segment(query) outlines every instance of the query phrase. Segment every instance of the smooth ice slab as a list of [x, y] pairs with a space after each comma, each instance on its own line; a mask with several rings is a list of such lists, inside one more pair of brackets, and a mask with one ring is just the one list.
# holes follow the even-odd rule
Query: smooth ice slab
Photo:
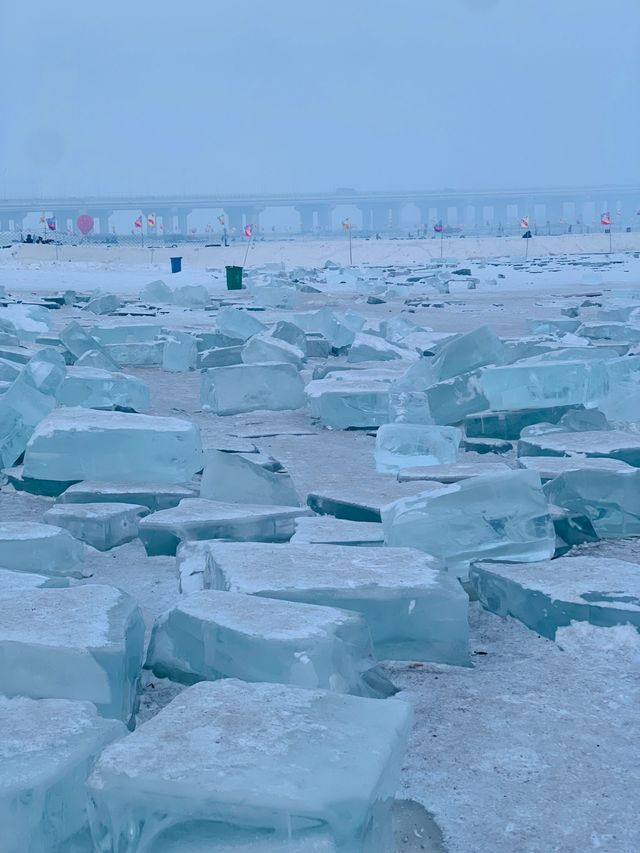
[[60, 405], [70, 407], [77, 406], [98, 409], [125, 409], [138, 412], [145, 412], [150, 406], [149, 386], [142, 379], [122, 373], [114, 373], [94, 367], [69, 367], [63, 382], [57, 393], [57, 399]]
[[573, 408], [569, 405], [498, 411], [484, 411], [466, 416], [464, 423], [465, 432], [468, 437], [484, 437], [514, 440], [519, 438], [522, 430], [529, 426], [540, 423], [557, 423], [563, 415]]
[[456, 462], [452, 464], [435, 465], [424, 467], [412, 467], [398, 471], [398, 482], [412, 482], [419, 481], [438, 482], [447, 484], [456, 483], [474, 477], [488, 474], [503, 473], [511, 470], [509, 466], [502, 462]]
[[295, 366], [287, 363], [269, 363], [267, 364], [244, 364], [213, 368], [202, 372], [201, 387], [201, 401], [203, 409], [221, 415], [229, 415], [258, 410], [269, 410], [274, 411], [298, 409], [305, 405], [304, 384]]
[[139, 676], [142, 663], [144, 639], [144, 625], [140, 611], [132, 598], [120, 590], [109, 586], [90, 584], [60, 589], [52, 588], [23, 590], [12, 595], [2, 595], [3, 618], [0, 627], [0, 693], [9, 696], [23, 695], [33, 698], [62, 698], [92, 701], [102, 716], [117, 718], [129, 723], [137, 709]]
[[459, 375], [432, 385], [425, 390], [429, 411], [432, 419], [435, 423], [445, 425], [458, 423], [469, 415], [487, 408], [489, 403], [483, 392], [480, 372], [476, 371]]
[[409, 361], [417, 361], [417, 354], [403, 347], [398, 346], [378, 336], [364, 333], [357, 333], [348, 353], [347, 359], [348, 363], [354, 363], [374, 361], [391, 361], [403, 359]]
[[359, 522], [339, 519], [326, 515], [297, 518], [295, 525], [295, 533], [291, 540], [292, 544], [326, 544], [359, 546], [380, 546], [384, 544], [384, 538], [382, 524], [373, 522]]
[[12, 594], [20, 590], [25, 589], [57, 587], [68, 587], [72, 582], [68, 578], [62, 577], [56, 577], [52, 578], [47, 576], [28, 572], [16, 571], [0, 568], [0, 597], [4, 594]]
[[620, 538], [640, 536], [640, 470], [635, 469], [619, 472], [613, 472], [590, 469], [567, 471], [545, 484], [544, 490], [550, 502], [556, 505], [587, 516], [590, 520], [597, 535], [601, 538]]
[[504, 345], [494, 332], [488, 326], [482, 326], [468, 333], [459, 335], [443, 343], [439, 348], [435, 356], [426, 363], [433, 376], [433, 383], [440, 382], [467, 373], [474, 371], [480, 367], [491, 364], [500, 366], [506, 362], [506, 355]]
[[372, 548], [358, 546], [243, 544], [209, 542], [203, 571], [205, 587], [341, 608], [358, 612], [364, 617], [370, 628], [376, 654], [379, 659], [432, 661], [463, 665], [468, 663], [467, 634], [467, 598], [456, 578], [441, 569], [441, 563], [432, 556], [409, 549]]
[[491, 409], [521, 409], [534, 407], [585, 404], [595, 404], [604, 394], [607, 387], [606, 369], [601, 361], [574, 361], [570, 362], [514, 364], [502, 367], [495, 367], [484, 369], [482, 379], [482, 387]]
[[473, 561], [483, 558], [528, 562], [552, 558], [555, 545], [555, 533], [539, 478], [535, 472], [519, 470], [479, 476], [400, 500], [383, 508], [382, 517], [387, 545], [421, 549], [444, 560], [449, 566], [461, 571]]
[[175, 330], [172, 330], [164, 343], [162, 361], [162, 366], [163, 370], [174, 372], [186, 372], [195, 369], [198, 355], [197, 350], [197, 342], [193, 335]]
[[241, 503], [287, 506], [298, 506], [301, 502], [288, 473], [276, 473], [266, 469], [256, 461], [259, 454], [251, 454], [256, 456], [255, 463], [250, 457], [211, 449], [205, 453], [205, 461], [200, 490], [200, 497], [211, 500]]
[[83, 481], [70, 486], [59, 496], [58, 503], [68, 504], [73, 503], [124, 503], [144, 506], [153, 512], [177, 506], [184, 498], [191, 498], [196, 496], [196, 487], [155, 483], [138, 483], [134, 484], [93, 481]]
[[262, 333], [251, 338], [244, 346], [242, 350], [242, 362], [246, 364], [265, 363], [273, 362], [278, 363], [290, 363], [300, 370], [305, 357], [304, 352], [298, 347], [286, 341], [274, 337], [266, 333]]
[[315, 827], [327, 829], [334, 838], [336, 853], [389, 853], [392, 848], [390, 811], [410, 726], [411, 712], [408, 704], [395, 698], [382, 701], [269, 684], [250, 684], [230, 679], [196, 684], [181, 693], [158, 714], [126, 738], [107, 747], [98, 760], [89, 781], [94, 837], [103, 839], [108, 849], [138, 853], [154, 849], [154, 841], [171, 827], [188, 837], [197, 822], [208, 820], [212, 853], [221, 822], [237, 829], [272, 830], [272, 841], [288, 842]]
[[121, 366], [136, 366], [140, 367], [162, 365], [164, 346], [164, 341], [156, 340], [150, 341], [136, 341], [106, 344], [104, 346], [106, 353]]
[[462, 431], [456, 427], [399, 423], [381, 425], [377, 432], [375, 454], [376, 470], [383, 473], [396, 473], [403, 469], [421, 466], [438, 465], [456, 462], [459, 445], [462, 438]]
[[203, 499], [184, 499], [177, 507], [154, 513], [141, 520], [139, 527], [139, 535], [148, 555], [175, 554], [178, 544], [182, 541], [210, 539], [227, 539], [241, 541], [284, 542], [290, 539], [294, 531], [294, 522], [297, 517], [310, 514], [308, 508], [229, 503]]
[[84, 547], [65, 530], [46, 524], [22, 521], [0, 522], [0, 566], [16, 571], [34, 572], [52, 576], [62, 576], [83, 577]]
[[209, 590], [194, 593], [182, 599], [171, 609], [156, 620], [150, 641], [146, 665], [158, 677], [189, 684], [204, 680], [236, 678], [246, 682], [274, 682], [306, 688], [320, 688], [342, 693], [383, 698], [396, 692], [392, 685], [376, 667], [368, 625], [360, 615], [345, 610], [229, 592]]
[[155, 280], [146, 284], [140, 292], [139, 297], [141, 302], [148, 302], [152, 304], [169, 304], [173, 303], [173, 291], [169, 288], [163, 280]]
[[130, 504], [98, 502], [100, 503], [60, 503], [45, 512], [44, 517], [45, 522], [65, 529], [74, 537], [101, 551], [106, 551], [137, 538], [139, 520], [150, 512], [147, 507]]
[[585, 621], [601, 628], [630, 623], [640, 630], [640, 566], [623, 560], [591, 556], [561, 557], [552, 561], [523, 565], [480, 563], [470, 569], [470, 582], [484, 608], [503, 616], [512, 616], [543, 636], [554, 639], [558, 628], [567, 626], [573, 621]]
[[517, 461], [519, 467], [538, 472], [543, 483], [553, 479], [569, 471], [586, 470], [608, 471], [613, 473], [633, 471], [633, 467], [622, 461], [606, 457], [602, 458], [579, 456], [520, 456]]
[[531, 435], [518, 441], [518, 456], [541, 456], [554, 457], [577, 456], [597, 458], [606, 457], [624, 462], [635, 467], [640, 467], [640, 434], [627, 432], [620, 430], [596, 430], [580, 432], [551, 432], [536, 436]]
[[101, 718], [92, 703], [53, 699], [35, 701], [24, 697], [8, 698], [0, 696], [0, 852], [5, 853], [50, 853], [70, 849], [71, 840], [88, 827], [88, 820], [85, 783], [95, 759], [108, 743], [127, 734], [122, 722]]
[[202, 466], [202, 455], [199, 431], [193, 423], [185, 420], [117, 412], [104, 412], [79, 408], [60, 408], [39, 424], [29, 442], [25, 454], [24, 475], [40, 479], [71, 481], [98, 480], [140, 483], [147, 481], [158, 481], [171, 484], [188, 482]]
[[246, 341], [254, 335], [266, 331], [265, 325], [249, 312], [229, 306], [220, 309], [216, 315], [216, 321], [219, 332], [230, 337]]
[[387, 423], [390, 419], [389, 408], [390, 377], [375, 376], [364, 370], [358, 373], [343, 377], [339, 374], [322, 379], [314, 380], [307, 384], [305, 391], [309, 401], [312, 418], [318, 419], [323, 426], [336, 429], [371, 428]]

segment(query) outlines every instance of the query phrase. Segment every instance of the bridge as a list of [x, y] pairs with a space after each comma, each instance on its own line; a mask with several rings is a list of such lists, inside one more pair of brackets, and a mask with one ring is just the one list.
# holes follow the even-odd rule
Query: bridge
[[158, 227], [166, 234], [188, 234], [187, 217], [193, 210], [208, 210], [224, 215], [226, 228], [239, 231], [249, 222], [259, 227], [260, 217], [267, 208], [292, 207], [299, 213], [301, 232], [330, 232], [334, 226], [333, 213], [337, 206], [355, 206], [360, 212], [360, 221], [352, 224], [364, 231], [386, 231], [400, 227], [405, 207], [411, 204], [417, 206], [417, 221], [425, 225], [441, 219], [445, 225], [505, 225], [525, 216], [538, 223], [581, 222], [598, 221], [603, 210], [625, 218], [626, 224], [631, 224], [640, 209], [640, 186], [610, 185], [588, 187], [526, 188], [506, 190], [454, 190], [361, 191], [344, 187], [333, 192], [244, 194], [158, 195], [138, 194], [108, 197], [64, 197], [0, 199], [0, 231], [21, 231], [24, 218], [31, 213], [43, 213], [56, 219], [58, 230], [74, 229], [78, 215], [86, 213], [94, 218], [98, 234], [109, 234], [109, 217], [119, 211], [131, 211], [142, 215], [146, 225], [147, 217], [154, 213], [157, 225], [148, 228], [152, 234]]

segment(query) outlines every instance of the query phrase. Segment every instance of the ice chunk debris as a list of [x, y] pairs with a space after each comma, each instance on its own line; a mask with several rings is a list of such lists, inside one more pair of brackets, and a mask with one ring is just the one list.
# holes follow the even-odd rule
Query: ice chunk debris
[[17, 571], [30, 572], [34, 571], [51, 576], [83, 577], [84, 547], [65, 530], [51, 525], [24, 521], [0, 522], [0, 566]]
[[121, 503], [63, 503], [53, 507], [45, 512], [44, 517], [45, 522], [66, 529], [74, 537], [101, 551], [106, 551], [137, 538], [139, 520], [150, 512], [147, 507]]
[[266, 331], [266, 326], [250, 313], [230, 306], [221, 308], [217, 313], [216, 318], [217, 325], [219, 332], [230, 337], [239, 339], [244, 342], [254, 335]]
[[266, 469], [246, 456], [214, 450], [207, 451], [200, 490], [200, 497], [211, 500], [252, 504], [260, 504], [286, 506], [300, 506], [300, 501], [290, 476], [286, 473], [275, 473]]
[[249, 684], [229, 679], [213, 682], [202, 682], [186, 689], [163, 710], [124, 739], [104, 749], [89, 779], [92, 832], [113, 850], [149, 851], [172, 826], [179, 837], [186, 838], [197, 828], [209, 833], [211, 847], [222, 832], [243, 829], [258, 830], [284, 846], [314, 828], [326, 829], [334, 838], [336, 853], [366, 849], [372, 853], [388, 853], [392, 848], [390, 809], [410, 726], [411, 708], [399, 699], [375, 700], [273, 684]]
[[153, 304], [171, 304], [173, 301], [173, 293], [163, 280], [155, 280], [145, 285], [141, 291], [139, 297], [141, 302], [147, 302]]
[[421, 549], [444, 560], [450, 568], [464, 572], [471, 562], [483, 558], [528, 562], [552, 558], [555, 545], [555, 535], [547, 504], [538, 475], [534, 472], [520, 470], [475, 477], [397, 501], [383, 508], [382, 517], [387, 545]]
[[151, 637], [146, 665], [158, 676], [189, 684], [222, 678], [238, 678], [247, 682], [274, 682], [309, 688], [321, 688], [341, 693], [376, 697], [391, 695], [396, 691], [375, 665], [368, 626], [359, 614], [338, 609], [227, 592], [209, 590], [195, 593], [184, 598], [156, 621]]
[[288, 363], [269, 363], [265, 364], [245, 364], [210, 369], [202, 372], [201, 399], [203, 409], [219, 415], [230, 415], [259, 410], [270, 410], [274, 411], [298, 409], [305, 405], [304, 384], [295, 366]]
[[15, 594], [2, 596], [3, 619], [0, 628], [0, 647], [4, 664], [0, 671], [0, 693], [9, 696], [28, 696], [32, 698], [61, 698], [92, 701], [102, 716], [116, 718], [130, 724], [137, 709], [139, 678], [142, 662], [144, 639], [144, 625], [140, 611], [131, 597], [116, 588], [95, 584], [89, 584], [60, 589], [52, 588], [21, 590]]
[[120, 503], [144, 506], [153, 512], [177, 506], [184, 498], [196, 497], [196, 486], [169, 485], [156, 483], [138, 483], [134, 484], [93, 481], [85, 481], [69, 486], [59, 497], [59, 503]]
[[640, 434], [627, 432], [620, 430], [592, 430], [581, 432], [550, 432], [537, 436], [527, 435], [518, 442], [518, 456], [529, 456], [560, 457], [578, 455], [589, 458], [609, 458], [625, 462], [634, 467], [640, 467]]
[[521, 409], [532, 407], [583, 404], [595, 404], [607, 389], [607, 377], [604, 365], [598, 361], [574, 361], [572, 362], [542, 363], [521, 365], [517, 364], [485, 369], [482, 378], [482, 387], [492, 409]]
[[134, 482], [156, 481], [168, 483], [186, 483], [202, 466], [202, 455], [199, 431], [193, 423], [179, 419], [115, 412], [104, 412], [79, 408], [60, 408], [39, 424], [29, 442], [25, 454], [24, 475], [33, 478], [69, 481], [96, 480]]
[[65, 378], [57, 393], [57, 400], [61, 406], [71, 407], [78, 406], [96, 409], [116, 409], [140, 412], [146, 411], [150, 406], [150, 394], [148, 385], [140, 378], [121, 373], [112, 373], [99, 368], [74, 366], [67, 369]]
[[175, 330], [172, 330], [164, 343], [162, 354], [162, 369], [174, 372], [187, 372], [195, 369], [197, 360], [197, 342], [193, 335]]
[[4, 853], [47, 853], [69, 849], [66, 845], [88, 828], [88, 819], [85, 782], [96, 757], [108, 743], [127, 734], [122, 722], [100, 718], [90, 702], [74, 702], [62, 699], [35, 700], [24, 697], [8, 698], [0, 696], [0, 818], [2, 822], [2, 836], [0, 848]]
[[246, 364], [274, 363], [290, 363], [300, 369], [305, 358], [304, 352], [295, 345], [264, 333], [253, 336], [244, 346], [242, 350], [242, 361]]
[[455, 427], [396, 423], [381, 426], [377, 431], [375, 452], [376, 470], [385, 473], [396, 473], [402, 469], [420, 466], [438, 465], [456, 462], [459, 444], [462, 438], [462, 431]]

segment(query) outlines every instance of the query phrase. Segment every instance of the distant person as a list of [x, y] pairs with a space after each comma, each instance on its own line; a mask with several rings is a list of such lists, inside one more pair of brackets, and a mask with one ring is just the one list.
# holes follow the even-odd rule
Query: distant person
[[28, 233], [24, 241], [26, 243], [32, 244], [34, 241], [32, 235], [29, 233]]

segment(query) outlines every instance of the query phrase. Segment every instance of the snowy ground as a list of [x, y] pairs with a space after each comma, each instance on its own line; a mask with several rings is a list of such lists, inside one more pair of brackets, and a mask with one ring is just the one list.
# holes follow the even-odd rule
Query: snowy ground
[[[388, 674], [415, 710], [414, 732], [404, 765], [400, 796], [420, 803], [436, 818], [448, 853], [636, 853], [640, 848], [640, 769], [637, 750], [640, 729], [640, 638], [631, 628], [597, 629], [578, 625], [560, 632], [556, 643], [541, 638], [513, 620], [503, 620], [470, 605], [472, 668], [399, 663], [387, 665]], [[477, 290], [426, 298], [413, 317], [437, 331], [460, 332], [486, 322], [502, 335], [523, 335], [530, 317], [558, 316], [560, 308], [588, 295], [640, 290], [640, 261], [635, 254], [560, 258], [524, 262], [505, 260], [469, 263], [482, 282]], [[373, 469], [373, 438], [364, 432], [323, 431], [312, 424], [307, 413], [259, 413], [223, 418], [200, 411], [198, 374], [168, 374], [159, 369], [127, 370], [146, 379], [152, 390], [152, 413], [185, 413], [200, 426], [205, 447], [219, 440], [246, 440], [279, 459], [291, 474], [300, 493], [355, 484], [366, 492], [368, 475]], [[155, 266], [123, 249], [107, 264], [104, 249], [77, 250], [78, 261], [50, 259], [51, 247], [24, 247], [0, 252], [0, 285], [23, 297], [71, 288], [134, 294], [149, 280], [166, 274], [165, 252]], [[89, 549], [93, 580], [123, 587], [139, 600], [148, 625], [178, 597], [173, 557], [147, 558], [138, 540], [104, 554]], [[344, 250], [344, 245], [258, 244], [250, 262], [315, 265]], [[439, 253], [438, 245], [379, 241], [361, 245], [369, 263], [401, 265], [425, 260], [426, 248]], [[52, 501], [17, 493], [7, 485], [0, 490], [2, 520], [39, 520]], [[201, 252], [196, 265], [188, 249], [181, 283], [206, 283], [214, 295], [224, 296], [219, 259]], [[331, 288], [330, 299], [340, 309], [351, 308], [376, 319], [398, 314], [402, 301], [370, 306], [348, 283]], [[398, 817], [398, 850], [442, 850], [435, 833], [433, 843], [415, 827], [410, 805]], [[160, 316], [133, 319], [189, 329], [211, 326], [210, 313], [173, 308]], [[143, 719], [154, 713], [181, 688], [150, 679], [143, 698]], [[640, 562], [638, 540], [593, 545], [584, 552]], [[460, 258], [489, 254], [490, 247], [468, 239], [446, 249]], [[85, 323], [96, 320], [76, 308], [53, 312], [57, 328], [73, 317]], [[592, 241], [587, 249], [578, 239], [556, 251], [603, 251]], [[318, 307], [327, 298], [308, 293], [301, 298], [300, 309]], [[131, 322], [112, 317], [99, 322]], [[509, 240], [492, 241], [504, 249]]]

